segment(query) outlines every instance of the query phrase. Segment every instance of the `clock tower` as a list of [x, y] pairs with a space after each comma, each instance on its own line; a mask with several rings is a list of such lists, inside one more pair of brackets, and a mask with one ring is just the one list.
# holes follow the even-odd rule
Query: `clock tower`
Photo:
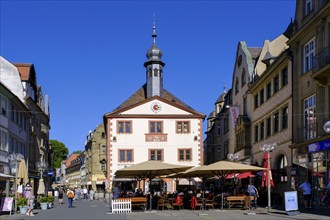
[[166, 64], [161, 61], [162, 53], [162, 52], [156, 45], [156, 36], [157, 38], [155, 22], [154, 20], [153, 25], [153, 33], [152, 31], [153, 45], [148, 50], [146, 54], [148, 61], [143, 64], [146, 68], [146, 89], [147, 97], [145, 98], [149, 98], [157, 95], [158, 96], [162, 97], [163, 89], [163, 68]]

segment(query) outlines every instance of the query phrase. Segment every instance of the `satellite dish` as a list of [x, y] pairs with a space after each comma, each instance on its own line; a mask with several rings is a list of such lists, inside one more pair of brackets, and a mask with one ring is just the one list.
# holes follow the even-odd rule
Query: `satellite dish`
[[330, 133], [330, 121], [328, 121], [324, 124], [323, 128], [326, 133]]

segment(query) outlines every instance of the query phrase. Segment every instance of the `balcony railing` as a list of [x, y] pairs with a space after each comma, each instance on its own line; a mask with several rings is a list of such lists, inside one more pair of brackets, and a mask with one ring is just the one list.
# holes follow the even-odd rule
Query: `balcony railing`
[[313, 73], [316, 73], [324, 67], [329, 64], [330, 64], [330, 47], [327, 47], [318, 54], [313, 58]]

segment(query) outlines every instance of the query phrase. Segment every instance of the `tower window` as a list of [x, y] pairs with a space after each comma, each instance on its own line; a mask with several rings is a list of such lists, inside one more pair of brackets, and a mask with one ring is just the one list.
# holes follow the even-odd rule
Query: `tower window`
[[154, 76], [157, 77], [158, 77], [158, 72], [159, 72], [157, 68], [155, 68], [154, 71]]

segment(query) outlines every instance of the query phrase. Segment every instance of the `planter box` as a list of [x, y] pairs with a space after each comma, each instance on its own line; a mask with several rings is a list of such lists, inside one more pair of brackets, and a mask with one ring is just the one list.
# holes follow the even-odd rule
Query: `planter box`
[[40, 203], [40, 206], [42, 210], [47, 210], [48, 206], [48, 203]]
[[28, 210], [29, 206], [19, 206], [20, 213], [22, 214], [26, 214], [27, 210]]

